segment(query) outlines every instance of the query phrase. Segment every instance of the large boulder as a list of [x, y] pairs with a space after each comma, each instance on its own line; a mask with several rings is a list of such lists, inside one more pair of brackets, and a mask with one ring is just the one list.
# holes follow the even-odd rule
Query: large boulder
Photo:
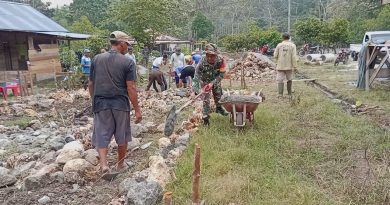
[[94, 149], [90, 149], [86, 151], [85, 150], [84, 155], [86, 157], [84, 157], [86, 161], [87, 161], [91, 164], [95, 166], [98, 165], [99, 161], [99, 156], [98, 152]]
[[5, 175], [0, 175], [0, 188], [7, 186], [11, 186], [17, 182], [16, 176], [15, 178], [14, 176], [7, 174], [3, 174]]
[[6, 168], [0, 166], [0, 177], [2, 175], [6, 175], [10, 173], [10, 170]]
[[59, 155], [58, 155], [56, 159], [56, 163], [60, 164], [64, 164], [69, 161], [74, 159], [78, 159], [82, 157], [81, 153], [79, 151], [73, 150], [64, 150], [62, 151], [61, 151]]
[[74, 159], [69, 161], [64, 165], [63, 170], [63, 171], [66, 175], [66, 173], [74, 172], [78, 173], [82, 173], [89, 170], [93, 169], [93, 166], [89, 162], [84, 159]]
[[137, 182], [135, 179], [129, 178], [125, 180], [120, 184], [122, 191], [127, 192], [126, 198], [125, 200], [125, 204], [130, 205], [152, 205], [159, 204], [162, 199], [163, 192], [163, 188], [157, 182], [148, 180]]
[[28, 125], [28, 127], [30, 127], [35, 130], [37, 130], [43, 127], [42, 126], [42, 125], [40, 121], [38, 120], [32, 120]]
[[26, 164], [15, 167], [13, 171], [12, 170], [12, 175], [13, 175], [19, 178], [20, 177], [24, 177], [30, 174], [32, 168], [33, 169], [35, 167], [36, 163], [36, 161], [31, 161]]
[[161, 156], [152, 156], [148, 159], [150, 159], [149, 166], [149, 175], [148, 179], [154, 181], [158, 182], [162, 187], [165, 187], [166, 184], [170, 182], [171, 176], [169, 168], [165, 162], [164, 158]]
[[58, 170], [59, 169], [58, 164], [49, 164], [51, 165], [47, 165], [42, 168], [35, 173], [29, 176], [24, 179], [24, 189], [28, 191], [29, 190], [33, 190], [38, 188], [43, 187], [50, 183], [50, 174]]
[[83, 144], [80, 141], [76, 140], [78, 141], [73, 141], [69, 143], [65, 144], [65, 145], [61, 151], [68, 150], [72, 150], [80, 152], [80, 153], [84, 152], [84, 148]]
[[52, 150], [53, 150], [57, 151], [63, 148], [65, 144], [65, 140], [62, 138], [64, 137], [56, 136], [52, 138], [45, 144]]

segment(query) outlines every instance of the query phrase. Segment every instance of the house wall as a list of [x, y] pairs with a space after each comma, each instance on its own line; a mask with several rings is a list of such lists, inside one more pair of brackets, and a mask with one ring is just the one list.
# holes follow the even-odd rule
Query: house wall
[[28, 46], [29, 48], [28, 53], [30, 65], [30, 72], [36, 75], [37, 80], [41, 80], [53, 77], [53, 72], [61, 72], [62, 70], [59, 59], [59, 49], [57, 41], [55, 37], [40, 35], [33, 34], [28, 37]]
[[10, 73], [17, 70], [27, 70], [27, 64], [26, 60], [28, 59], [28, 45], [27, 34], [18, 32], [0, 32], [0, 73], [1, 71], [0, 77], [0, 81], [6, 81], [10, 77], [15, 78]]
[[[0, 31], [0, 81], [14, 81], [17, 77], [17, 70], [27, 71], [29, 69], [30, 73], [38, 79], [35, 80], [40, 80], [54, 77], [52, 73], [61, 71], [61, 66], [59, 60], [59, 49], [56, 37], [20, 32], [14, 32]], [[28, 61], [30, 65], [28, 68]]]

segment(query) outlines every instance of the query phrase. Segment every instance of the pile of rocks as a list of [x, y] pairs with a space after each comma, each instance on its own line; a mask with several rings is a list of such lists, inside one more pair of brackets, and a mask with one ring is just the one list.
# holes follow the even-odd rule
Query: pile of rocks
[[[26, 190], [37, 190], [53, 183], [69, 183], [75, 185], [85, 185], [89, 182], [94, 181], [100, 177], [97, 166], [98, 162], [98, 155], [91, 145], [92, 126], [93, 120], [90, 108], [87, 112], [82, 111], [89, 107], [90, 101], [87, 91], [82, 90], [67, 92], [63, 91], [44, 95], [39, 95], [16, 99], [16, 101], [0, 104], [1, 115], [5, 112], [9, 113], [5, 119], [22, 119], [27, 116], [30, 120], [24, 128], [18, 125], [10, 126], [0, 125], [0, 187], [14, 186]], [[125, 191], [128, 197], [123, 198], [130, 202], [137, 194], [133, 187], [147, 187], [156, 188], [153, 193], [160, 193], [171, 178], [176, 160], [183, 152], [191, 134], [196, 131], [201, 121], [201, 111], [202, 105], [201, 101], [195, 103], [196, 108], [191, 117], [183, 122], [177, 133], [167, 138], [162, 138], [154, 142], [149, 139], [143, 138], [142, 133], [163, 133], [165, 117], [171, 106], [185, 103], [188, 99], [176, 95], [177, 90], [170, 90], [162, 93], [144, 92], [139, 92], [139, 100], [144, 118], [142, 123], [136, 125], [132, 123], [133, 142], [129, 143], [128, 150], [133, 151], [138, 149], [145, 150], [153, 143], [158, 144], [158, 152], [149, 158], [149, 167], [142, 171], [135, 173], [132, 178], [122, 183], [124, 187], [130, 187]], [[116, 142], [110, 143], [110, 150], [115, 150]], [[44, 196], [41, 201], [47, 201], [51, 196]], [[137, 196], [144, 200], [149, 200], [141, 197], [150, 196], [146, 194]], [[129, 190], [135, 192], [129, 195]], [[74, 116], [81, 114], [78, 118]], [[145, 202], [140, 204], [149, 204]]]
[[230, 68], [231, 79], [236, 80], [240, 80], [242, 76], [244, 76], [246, 80], [250, 80], [257, 81], [267, 79], [273, 79], [276, 74], [275, 70], [275, 64], [271, 61], [265, 56], [263, 56], [260, 54], [252, 53], [248, 53], [248, 55], [242, 59], [234, 62], [231, 69]]

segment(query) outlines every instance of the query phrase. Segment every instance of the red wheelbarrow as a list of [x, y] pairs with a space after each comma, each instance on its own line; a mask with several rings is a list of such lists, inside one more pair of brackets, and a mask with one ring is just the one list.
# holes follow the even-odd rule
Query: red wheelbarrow
[[256, 92], [255, 95], [230, 95], [229, 90], [228, 93], [221, 97], [220, 104], [224, 107], [226, 111], [230, 113], [230, 120], [234, 125], [235, 126], [240, 127], [244, 127], [246, 124], [246, 120], [248, 120], [253, 126], [254, 122], [254, 113], [257, 108], [259, 104], [265, 100], [264, 96], [262, 92]]

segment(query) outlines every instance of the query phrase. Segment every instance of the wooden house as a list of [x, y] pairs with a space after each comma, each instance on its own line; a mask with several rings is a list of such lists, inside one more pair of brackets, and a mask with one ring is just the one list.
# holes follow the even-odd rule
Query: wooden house
[[62, 72], [59, 60], [59, 41], [64, 40], [80, 40], [87, 39], [90, 35], [71, 33], [67, 30], [52, 20], [28, 5], [24, 4], [10, 2], [0, 1], [0, 82], [6, 82], [15, 80], [19, 71], [29, 71], [38, 80], [52, 77], [53, 72]]

